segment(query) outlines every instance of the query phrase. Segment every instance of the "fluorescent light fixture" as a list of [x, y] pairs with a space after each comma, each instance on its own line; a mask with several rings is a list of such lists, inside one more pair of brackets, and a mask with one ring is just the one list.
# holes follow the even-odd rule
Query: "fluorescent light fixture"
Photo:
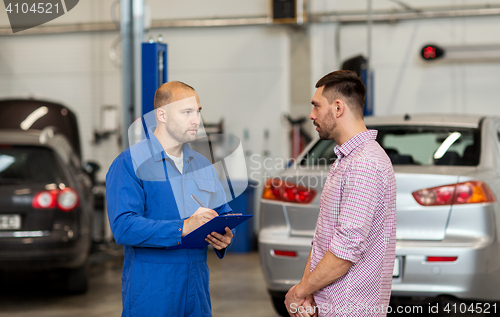
[[453, 144], [455, 141], [461, 137], [461, 133], [457, 132], [453, 132], [446, 138], [434, 154], [434, 159], [439, 159], [443, 157], [444, 155]]
[[46, 106], [42, 106], [34, 111], [26, 117], [26, 118], [20, 125], [21, 129], [26, 130], [27, 130], [39, 119], [48, 113], [48, 109]]

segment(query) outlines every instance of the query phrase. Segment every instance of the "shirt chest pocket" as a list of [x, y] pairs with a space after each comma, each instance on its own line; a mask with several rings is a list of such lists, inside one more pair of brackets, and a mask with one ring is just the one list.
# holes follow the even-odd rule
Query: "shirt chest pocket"
[[196, 195], [199, 200], [207, 207], [210, 208], [210, 201], [212, 197], [216, 192], [217, 191], [217, 187], [215, 181], [211, 179], [201, 178], [195, 178], [194, 180], [196, 184], [198, 191]]

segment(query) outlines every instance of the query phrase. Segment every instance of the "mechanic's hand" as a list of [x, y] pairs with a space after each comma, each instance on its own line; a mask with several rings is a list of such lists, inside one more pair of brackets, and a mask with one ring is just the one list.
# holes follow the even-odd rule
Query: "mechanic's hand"
[[197, 210], [192, 216], [184, 220], [184, 223], [181, 237], [183, 237], [205, 223], [209, 221], [213, 218], [218, 216], [217, 212], [213, 210], [208, 208], [201, 207], [197, 209]]
[[233, 237], [232, 231], [229, 227], [225, 227], [225, 234], [223, 235], [216, 232], [212, 232], [205, 240], [206, 241], [212, 245], [215, 249], [220, 250], [224, 249], [230, 244]]

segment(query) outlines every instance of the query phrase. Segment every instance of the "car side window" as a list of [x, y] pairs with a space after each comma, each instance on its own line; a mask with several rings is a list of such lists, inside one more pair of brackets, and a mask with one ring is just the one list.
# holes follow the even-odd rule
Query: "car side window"
[[300, 163], [301, 166], [312, 166], [323, 165], [325, 166], [332, 165], [336, 159], [336, 156], [334, 152], [334, 148], [336, 144], [333, 140], [319, 140], [309, 151], [302, 159]]

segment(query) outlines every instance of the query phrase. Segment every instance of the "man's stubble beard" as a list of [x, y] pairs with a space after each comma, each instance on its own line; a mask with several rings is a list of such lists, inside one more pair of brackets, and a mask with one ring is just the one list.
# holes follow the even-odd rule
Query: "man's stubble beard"
[[319, 133], [319, 137], [324, 140], [332, 140], [333, 138], [335, 128], [336, 130], [337, 125], [332, 110], [329, 110], [321, 127]]
[[166, 128], [168, 133], [175, 139], [182, 144], [194, 141], [196, 138], [196, 134], [192, 136], [191, 136], [186, 133], [188, 131], [181, 132], [181, 128], [178, 127], [174, 124], [170, 124], [167, 120]]

